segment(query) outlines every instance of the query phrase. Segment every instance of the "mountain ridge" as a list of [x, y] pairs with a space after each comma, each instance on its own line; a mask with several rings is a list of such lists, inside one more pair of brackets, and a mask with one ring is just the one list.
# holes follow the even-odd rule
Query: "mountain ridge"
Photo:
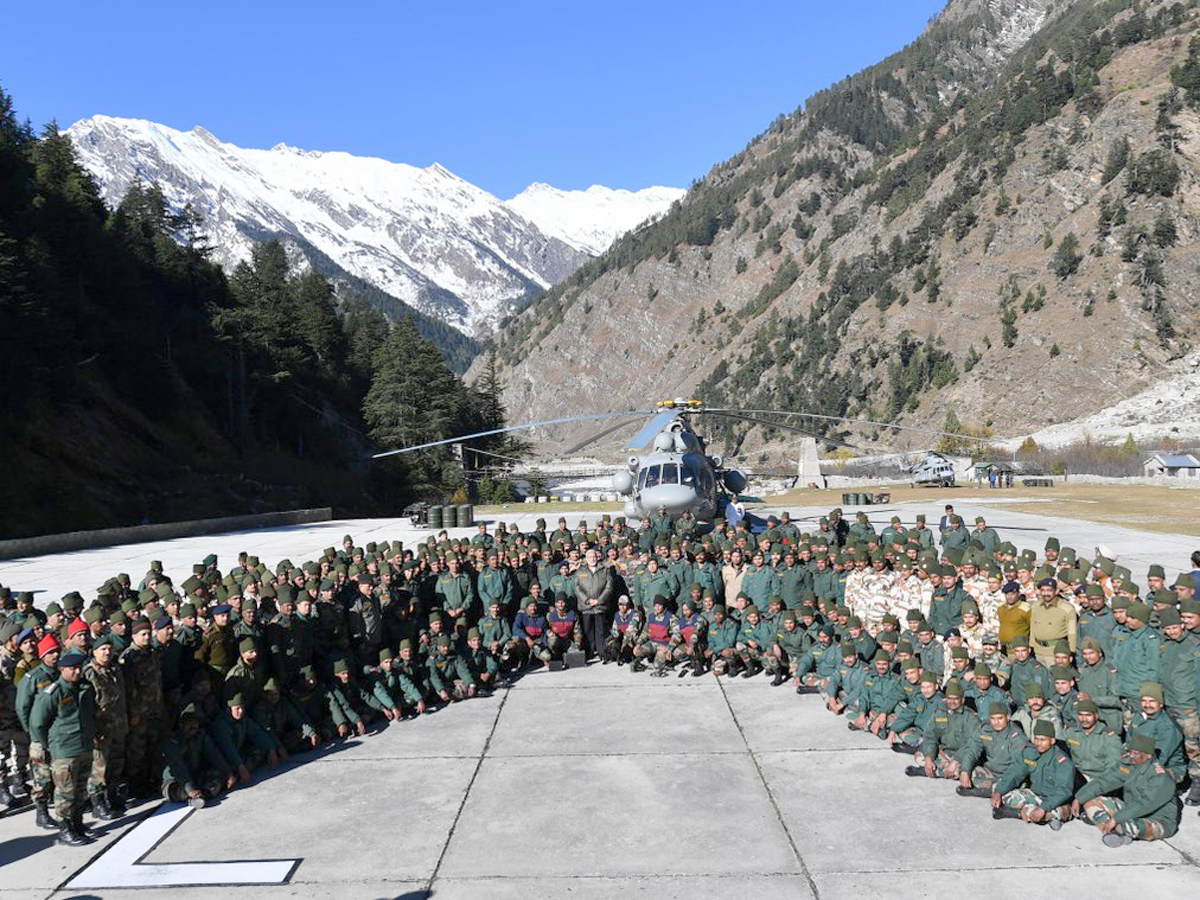
[[[1187, 85], [1200, 64], [1188, 43], [1197, 23], [1196, 3], [953, 1], [910, 47], [814, 96], [796, 113], [781, 116], [740, 153], [716, 166], [662, 219], [626, 237], [511, 320], [495, 341], [511, 417], [516, 421], [562, 407], [591, 409], [597, 397], [634, 405], [668, 396], [697, 394], [707, 401], [939, 426], [951, 409], [977, 429], [1012, 435], [1091, 413], [1175, 372], [1196, 336], [1197, 236], [1200, 231], [1200, 87]], [[730, 452], [782, 447], [780, 436], [738, 426], [712, 429]], [[908, 442], [849, 424], [835, 432], [866, 445]], [[550, 450], [580, 443], [589, 429], [578, 427], [538, 435]], [[568, 338], [588, 333], [586, 353]]]
[[[338, 150], [305, 150], [281, 142], [268, 150], [244, 148], [222, 141], [201, 125], [185, 132], [144, 120], [92, 116], [66, 129], [82, 162], [96, 178], [105, 202], [114, 207], [135, 181], [158, 182], [174, 209], [190, 205], [199, 213], [216, 259], [228, 268], [248, 257], [253, 233], [289, 236], [316, 249], [349, 275], [364, 280], [404, 304], [472, 336], [481, 336], [516, 303], [566, 277], [593, 254], [541, 229], [537, 222], [438, 163], [422, 168]], [[632, 202], [649, 214], [670, 200], [645, 201], [645, 197], [630, 193], [624, 207]]]

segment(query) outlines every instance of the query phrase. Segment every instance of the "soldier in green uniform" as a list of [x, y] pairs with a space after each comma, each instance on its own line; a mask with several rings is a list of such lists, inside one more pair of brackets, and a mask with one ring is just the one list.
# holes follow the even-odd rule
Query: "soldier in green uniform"
[[1090, 781], [1118, 764], [1122, 753], [1120, 738], [1099, 719], [1099, 706], [1091, 699], [1079, 701], [1076, 707], [1077, 725], [1066, 728], [1062, 740], [1071, 754], [1076, 770], [1085, 781]]
[[958, 758], [961, 769], [957, 791], [962, 796], [990, 796], [994, 793], [993, 788], [1011, 764], [1020, 759], [1029, 741], [1023, 730], [1010, 720], [1008, 704], [1002, 701], [994, 701], [988, 707], [988, 721], [980, 726], [970, 741], [959, 751]]
[[955, 679], [946, 684], [944, 691], [944, 707], [936, 708], [923, 735], [918, 753], [914, 755], [914, 765], [906, 767], [905, 774], [911, 777], [958, 779], [963, 772], [958, 757], [962, 750], [973, 738], [979, 727], [978, 720], [965, 706], [963, 685]]
[[[921, 672], [919, 676], [919, 690], [909, 700], [898, 708], [887, 729], [886, 737], [894, 752], [915, 755], [934, 716], [945, 708], [944, 697], [939, 689], [937, 677], [932, 673]], [[917, 664], [913, 667], [919, 671], [919, 663], [909, 660]]]
[[994, 819], [1011, 817], [1035, 824], [1049, 824], [1056, 831], [1071, 817], [1070, 803], [1073, 798], [1075, 775], [1075, 768], [1070, 756], [1056, 745], [1054, 724], [1040, 719], [1034, 725], [1031, 745], [1027, 745], [994, 785], [991, 800]]
[[49, 755], [54, 789], [55, 811], [60, 825], [59, 844], [78, 846], [91, 842], [84, 832], [82, 820], [95, 735], [95, 699], [90, 683], [81, 675], [84, 658], [80, 653], [71, 652], [62, 655], [58, 662], [58, 680], [37, 694], [29, 719], [31, 738], [46, 749]]
[[1162, 686], [1154, 681], [1141, 684], [1139, 695], [1141, 712], [1132, 719], [1127, 730], [1127, 740], [1135, 734], [1150, 734], [1155, 740], [1157, 761], [1178, 784], [1182, 783], [1187, 773], [1187, 762], [1183, 747], [1183, 735], [1177, 725], [1164, 711], [1164, 695]]
[[[1087, 821], [1097, 826], [1105, 844], [1111, 847], [1125, 846], [1135, 840], [1162, 840], [1173, 836], [1177, 831], [1180, 811], [1174, 781], [1156, 761], [1154, 739], [1148, 734], [1135, 735], [1130, 742], [1128, 763], [1124, 761], [1089, 781], [1077, 792], [1071, 810], [1077, 813], [1082, 810]], [[1120, 799], [1112, 795], [1118, 792], [1122, 793]]]
[[49, 830], [58, 829], [60, 825], [53, 818], [48, 809], [52, 788], [52, 781], [49, 751], [45, 744], [36, 738], [30, 724], [30, 718], [36, 697], [58, 679], [57, 663], [61, 654], [59, 642], [53, 634], [47, 634], [36, 644], [39, 662], [22, 677], [17, 685], [16, 714], [24, 732], [30, 736], [29, 753], [31, 787], [29, 796], [37, 808], [36, 825]]

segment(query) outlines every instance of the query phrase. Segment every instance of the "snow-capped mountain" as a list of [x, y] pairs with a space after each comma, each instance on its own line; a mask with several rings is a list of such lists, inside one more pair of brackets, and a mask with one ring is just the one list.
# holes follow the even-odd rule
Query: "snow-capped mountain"
[[543, 233], [559, 239], [592, 255], [598, 255], [608, 248], [618, 237], [650, 219], [666, 211], [672, 203], [686, 195], [686, 190], [666, 187], [651, 187], [634, 192], [593, 185], [585, 191], [564, 191], [542, 183], [534, 183], [506, 203], [509, 207], [537, 225]]
[[[227, 266], [248, 258], [253, 241], [269, 237], [289, 238], [312, 247], [346, 272], [470, 335], [484, 333], [517, 301], [562, 280], [600, 249], [598, 234], [616, 234], [670, 204], [665, 197], [657, 209], [639, 194], [612, 192], [618, 200], [589, 206], [587, 213], [571, 212], [569, 199], [551, 205], [545, 230], [534, 219], [436, 164], [423, 168], [340, 152], [306, 151], [280, 144], [268, 150], [242, 148], [221, 141], [200, 127], [184, 132], [146, 121], [96, 116], [77, 122], [67, 130], [83, 163], [96, 177], [106, 202], [115, 206], [135, 181], [156, 182], [176, 209], [190, 202], [200, 214], [216, 259]], [[602, 215], [584, 244], [565, 239], [566, 233], [586, 233], [585, 220]]]

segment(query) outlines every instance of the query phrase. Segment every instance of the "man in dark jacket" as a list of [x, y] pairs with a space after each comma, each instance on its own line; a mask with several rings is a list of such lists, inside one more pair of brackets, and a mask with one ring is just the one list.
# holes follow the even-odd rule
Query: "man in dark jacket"
[[603, 655], [610, 611], [615, 589], [613, 569], [600, 565], [599, 552], [589, 549], [585, 557], [585, 565], [575, 573], [575, 595], [582, 622], [585, 650], [588, 656]]

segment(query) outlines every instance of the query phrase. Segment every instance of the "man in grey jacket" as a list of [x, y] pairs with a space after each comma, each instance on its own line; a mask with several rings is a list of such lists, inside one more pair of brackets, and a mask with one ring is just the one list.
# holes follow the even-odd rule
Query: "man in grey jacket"
[[599, 552], [590, 548], [585, 555], [585, 565], [575, 573], [575, 594], [584, 638], [585, 652], [590, 656], [603, 654], [613, 596], [615, 591], [614, 573], [612, 568], [600, 565]]

